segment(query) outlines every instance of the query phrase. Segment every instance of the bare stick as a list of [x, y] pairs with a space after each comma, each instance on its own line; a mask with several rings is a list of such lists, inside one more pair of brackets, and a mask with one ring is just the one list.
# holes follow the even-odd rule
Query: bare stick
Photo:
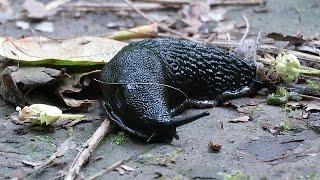
[[[261, 4], [266, 2], [266, 0], [209, 0], [209, 4], [213, 6], [214, 5], [254, 5]], [[136, 0], [134, 1], [149, 2], [165, 4], [183, 4], [188, 3], [191, 1], [189, 0]]]
[[158, 22], [150, 18], [144, 13], [139, 9], [134, 6], [129, 0], [124, 0], [126, 3], [140, 15], [145, 19], [151, 23], [155, 23], [159, 25], [158, 26], [166, 31], [176, 35], [180, 37], [185, 39], [192, 40], [192, 39], [182, 34], [181, 33], [170, 28], [165, 25]]
[[88, 160], [89, 157], [94, 150], [105, 135], [107, 133], [109, 125], [110, 122], [106, 119], [101, 123], [101, 124], [99, 128], [95, 131], [91, 138], [87, 140], [87, 141], [83, 146], [78, 154], [74, 160], [71, 164], [67, 173], [64, 179], [67, 180], [72, 180], [76, 178], [79, 174], [82, 167]]
[[306, 99], [309, 100], [320, 100], [320, 98], [319, 97], [311, 96], [312, 95], [299, 94], [300, 97], [301, 95], [301, 97]]
[[[293, 50], [283, 49], [277, 47], [273, 45], [261, 44], [260, 46], [259, 44], [258, 50], [260, 53], [264, 53], [277, 54], [281, 52], [289, 53], [293, 54], [299, 59], [305, 61], [320, 63], [320, 57], [318, 56], [305, 53]], [[219, 41], [211, 41], [210, 44], [215, 45], [221, 47], [229, 48], [230, 47], [237, 47], [241, 45], [241, 44], [237, 42]]]
[[[70, 3], [66, 5], [65, 6], [62, 10], [63, 11], [70, 11], [85, 12], [92, 11], [96, 12], [115, 11], [132, 11], [132, 8], [128, 7], [125, 3], [119, 2], [101, 2], [99, 3], [91, 2], [77, 1], [79, 2]], [[135, 3], [135, 7], [136, 7], [145, 11], [149, 11], [156, 10], [166, 9], [167, 7], [158, 3]], [[180, 7], [173, 6], [170, 8], [178, 8]]]
[[240, 41], [241, 44], [246, 38], [248, 34], [250, 26], [249, 22], [246, 16], [244, 15], [242, 15], [243, 19], [244, 19], [246, 24], [246, 28], [245, 32]]
[[110, 172], [119, 167], [125, 163], [125, 160], [120, 160], [122, 161], [119, 161], [105, 169], [98, 173], [88, 178], [88, 180], [92, 180], [102, 176]]

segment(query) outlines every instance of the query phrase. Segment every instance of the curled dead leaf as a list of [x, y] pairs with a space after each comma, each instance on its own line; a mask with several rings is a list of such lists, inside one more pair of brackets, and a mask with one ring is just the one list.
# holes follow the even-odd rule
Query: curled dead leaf
[[209, 150], [211, 150], [211, 151], [216, 153], [219, 152], [222, 146], [221, 144], [215, 143], [211, 141], [209, 141], [208, 146]]
[[22, 67], [18, 68], [16, 67], [10, 66], [5, 68], [2, 73], [0, 77], [0, 94], [6, 101], [11, 103], [17, 106], [22, 106], [22, 107], [26, 104], [32, 104], [41, 102], [44, 103], [53, 102], [50, 99], [50, 90], [47, 88], [43, 88], [44, 86], [49, 87], [54, 87], [54, 85], [60, 82], [64, 79], [68, 77], [68, 75], [58, 70], [49, 68], [37, 67]]
[[320, 111], [320, 102], [316, 101], [311, 101], [313, 102], [309, 102], [306, 106], [306, 111], [310, 112], [315, 111]]
[[94, 79], [99, 79], [100, 71], [101, 70], [96, 70], [92, 71], [80, 74], [72, 74], [72, 77], [65, 80], [63, 84], [56, 90], [56, 93], [63, 101], [68, 107], [75, 108], [78, 110], [87, 110], [92, 104], [93, 103], [97, 103], [100, 95], [101, 95], [100, 86]]

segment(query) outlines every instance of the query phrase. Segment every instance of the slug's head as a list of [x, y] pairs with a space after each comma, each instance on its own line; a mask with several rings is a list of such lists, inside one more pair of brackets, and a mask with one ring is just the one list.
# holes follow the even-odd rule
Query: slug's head
[[146, 140], [160, 142], [171, 142], [173, 137], [177, 137], [176, 132], [176, 127], [170, 125], [171, 118], [167, 106], [165, 92], [162, 86], [146, 83], [123, 83], [121, 84], [108, 84], [102, 85], [105, 99], [104, 101], [107, 111], [113, 120], [124, 129]]
[[179, 139], [179, 136], [177, 135], [176, 128], [180, 126], [191, 122], [209, 114], [206, 112], [182, 118], [172, 118], [168, 110], [166, 98], [164, 89], [160, 90], [152, 84], [131, 84], [111, 86], [103, 90], [106, 98], [104, 104], [106, 111], [111, 119], [119, 125], [120, 127], [129, 132], [148, 142], [165, 142], [170, 143], [174, 138]]

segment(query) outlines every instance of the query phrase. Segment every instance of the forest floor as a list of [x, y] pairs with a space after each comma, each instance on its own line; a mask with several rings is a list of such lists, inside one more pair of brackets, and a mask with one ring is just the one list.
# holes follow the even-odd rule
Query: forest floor
[[[81, 171], [85, 179], [99, 172], [103, 169], [121, 160], [129, 160], [125, 164], [134, 170], [111, 171], [100, 179], [151, 179], [155, 178], [164, 179], [223, 179], [223, 176], [233, 175], [245, 177], [252, 179], [320, 179], [320, 113], [310, 113], [309, 118], [303, 118], [303, 109], [288, 107], [271, 106], [266, 104], [266, 95], [258, 95], [252, 98], [243, 98], [231, 101], [223, 106], [209, 109], [210, 115], [197, 121], [178, 128], [180, 139], [174, 141], [170, 144], [145, 144], [124, 134], [115, 131], [105, 137], [92, 154], [87, 164]], [[58, 129], [43, 131], [29, 125], [19, 125], [12, 123], [8, 115], [15, 111], [15, 107], [0, 100], [0, 179], [23, 177], [28, 174], [28, 179], [52, 179], [59, 178], [78, 153], [78, 148], [73, 148], [56, 161], [52, 166], [36, 171], [23, 162], [38, 162], [45, 161], [72, 133], [77, 147], [81, 147], [101, 123], [99, 119], [100, 110], [96, 104], [86, 113], [92, 122], [79, 124], [70, 129]], [[222, 10], [227, 8], [225, 25], [231, 22], [244, 22], [241, 15], [245, 15], [250, 23], [250, 30], [247, 37], [257, 38], [260, 29], [263, 36], [274, 32], [289, 36], [295, 36], [297, 32], [304, 36], [310, 36], [320, 31], [320, 3], [316, 0], [305, 1], [301, 0], [280, 1], [276, 0], [268, 0], [264, 11], [258, 6], [221, 6]], [[137, 14], [131, 11], [129, 15], [124, 12], [109, 11], [89, 12], [82, 13], [71, 11], [62, 11], [51, 17], [47, 21], [53, 22], [54, 30], [50, 32], [18, 29], [16, 25], [16, 20], [7, 21], [0, 25], [0, 35], [19, 38], [23, 36], [44, 36], [56, 38], [62, 38], [88, 35], [93, 36], [105, 35], [120, 27], [127, 28], [147, 24], [147, 22]], [[175, 17], [177, 10], [156, 10], [148, 11], [147, 15], [160, 19], [166, 17]], [[212, 152], [208, 147], [209, 141], [222, 145], [220, 152]], [[22, 0], [16, 0], [11, 6], [15, 12], [22, 10]], [[250, 116], [250, 121], [234, 123], [230, 122], [233, 118]], [[189, 115], [203, 110], [190, 110], [183, 115]], [[235, 33], [232, 38], [242, 37]], [[32, 25], [37, 22], [26, 20]], [[307, 103], [316, 103], [314, 100]], [[50, 1], [41, 1], [45, 3]]]

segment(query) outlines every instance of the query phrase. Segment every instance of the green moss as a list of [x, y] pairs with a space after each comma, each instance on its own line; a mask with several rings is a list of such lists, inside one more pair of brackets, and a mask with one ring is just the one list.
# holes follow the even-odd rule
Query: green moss
[[139, 156], [139, 162], [142, 164], [146, 163], [147, 164], [152, 164], [154, 157], [154, 155], [150, 153], [146, 153], [144, 154], [143, 154]]
[[276, 93], [269, 94], [267, 98], [267, 104], [276, 106], [280, 106], [288, 102], [289, 101], [296, 101], [296, 102], [301, 100], [302, 99], [300, 95], [298, 93], [292, 92], [288, 92], [285, 88], [281, 87], [278, 87]]
[[267, 104], [271, 105], [278, 106], [285, 104], [287, 101], [288, 103], [288, 93], [285, 88], [279, 87], [276, 92], [276, 93], [269, 94], [267, 98]]
[[219, 172], [218, 175], [222, 176], [222, 179], [225, 180], [248, 180], [249, 178], [249, 176], [241, 172], [238, 172], [234, 174], [228, 174], [223, 172]]
[[119, 132], [115, 134], [110, 135], [112, 136], [111, 137], [112, 142], [116, 144], [117, 145], [121, 145], [127, 142], [127, 138], [124, 132]]
[[307, 85], [306, 86], [307, 88], [316, 90], [320, 89], [320, 83], [312, 80], [307, 80]]
[[281, 110], [283, 112], [288, 112], [288, 113], [293, 111], [293, 109], [291, 107], [287, 106], [283, 106]]
[[55, 139], [54, 138], [53, 136], [45, 135], [36, 135], [35, 138], [35, 140], [47, 142], [51, 142]]
[[175, 149], [169, 153], [165, 154], [155, 155], [150, 153], [146, 153], [140, 156], [139, 158], [139, 162], [143, 164], [152, 164], [157, 165], [168, 166], [174, 163], [175, 159], [179, 154], [182, 151]]
[[281, 125], [281, 129], [282, 127], [285, 132], [289, 132], [293, 129], [290, 122], [288, 121], [284, 121]]
[[306, 176], [307, 179], [316, 180], [320, 177], [320, 175], [319, 174], [314, 172], [315, 173], [311, 173]]
[[159, 164], [164, 165], [168, 165], [172, 163], [173, 161], [174, 163], [174, 158], [176, 158], [178, 156], [179, 152], [178, 150], [175, 150], [171, 151], [171, 152], [161, 156], [158, 156], [156, 160]]

